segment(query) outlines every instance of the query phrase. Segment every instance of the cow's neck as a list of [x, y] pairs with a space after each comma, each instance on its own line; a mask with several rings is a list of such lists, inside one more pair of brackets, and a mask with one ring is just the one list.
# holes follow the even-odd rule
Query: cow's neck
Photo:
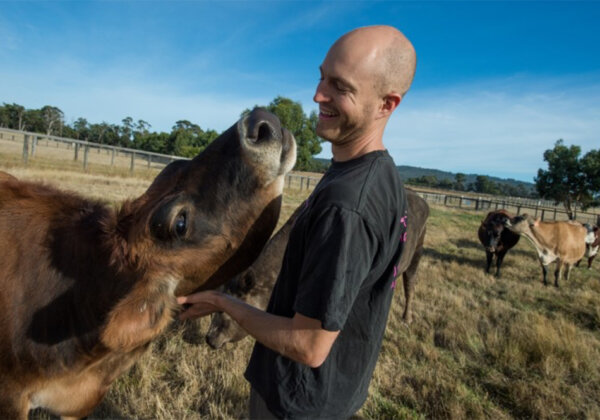
[[553, 249], [551, 234], [546, 229], [542, 229], [538, 226], [532, 226], [528, 232], [524, 236], [529, 240], [530, 240], [535, 247], [539, 252], [544, 249]]

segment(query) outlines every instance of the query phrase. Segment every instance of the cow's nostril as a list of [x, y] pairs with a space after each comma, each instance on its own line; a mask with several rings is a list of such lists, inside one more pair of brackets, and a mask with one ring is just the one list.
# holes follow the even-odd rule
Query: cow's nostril
[[272, 130], [270, 125], [266, 122], [261, 122], [258, 126], [258, 130], [257, 135], [255, 139], [251, 139], [256, 143], [259, 143], [265, 141], [270, 140], [273, 136]]

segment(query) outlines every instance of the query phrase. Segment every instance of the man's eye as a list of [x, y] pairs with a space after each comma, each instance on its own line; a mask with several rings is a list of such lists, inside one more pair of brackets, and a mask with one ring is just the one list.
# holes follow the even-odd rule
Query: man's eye
[[337, 83], [335, 86], [338, 91], [344, 93], [349, 91], [344, 85]]

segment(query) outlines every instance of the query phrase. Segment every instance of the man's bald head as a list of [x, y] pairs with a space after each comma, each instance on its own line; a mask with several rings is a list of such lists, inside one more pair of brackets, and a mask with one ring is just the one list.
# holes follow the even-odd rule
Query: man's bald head
[[347, 33], [335, 42], [330, 51], [334, 49], [352, 51], [355, 59], [362, 60], [364, 65], [370, 66], [370, 70], [374, 75], [375, 88], [382, 95], [392, 92], [398, 93], [403, 96], [409, 89], [415, 74], [416, 62], [416, 54], [411, 42], [399, 31], [391, 26], [379, 25], [358, 28]]

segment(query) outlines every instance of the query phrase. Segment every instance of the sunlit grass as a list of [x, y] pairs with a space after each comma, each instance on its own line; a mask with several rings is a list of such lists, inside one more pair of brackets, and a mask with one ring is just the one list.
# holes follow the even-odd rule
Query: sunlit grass
[[[434, 207], [431, 212], [424, 254], [419, 271], [413, 310], [414, 322], [408, 326], [401, 321], [403, 298], [400, 288], [395, 296], [381, 353], [371, 385], [369, 398], [359, 413], [362, 417], [377, 419], [405, 419], [600, 418], [600, 261], [590, 270], [579, 268], [573, 270], [570, 281], [563, 281], [559, 289], [541, 284], [541, 269], [531, 245], [523, 240], [507, 254], [500, 279], [484, 273], [485, 254], [477, 239], [476, 231], [484, 214]], [[245, 415], [249, 388], [242, 376], [253, 344], [249, 338], [218, 351], [210, 350], [203, 340], [208, 320], [183, 324], [176, 321], [164, 335], [151, 344], [149, 352], [125, 375], [115, 382], [102, 404], [94, 411], [93, 418], [154, 418], [158, 419], [241, 418]], [[20, 178], [42, 181], [114, 204], [142, 193], [151, 181], [151, 176], [139, 178], [110, 174], [88, 174], [51, 168], [22, 167], [0, 159], [0, 168]], [[289, 188], [284, 195], [283, 220], [305, 199], [307, 192]], [[36, 410], [33, 418], [47, 418], [47, 414]]]

